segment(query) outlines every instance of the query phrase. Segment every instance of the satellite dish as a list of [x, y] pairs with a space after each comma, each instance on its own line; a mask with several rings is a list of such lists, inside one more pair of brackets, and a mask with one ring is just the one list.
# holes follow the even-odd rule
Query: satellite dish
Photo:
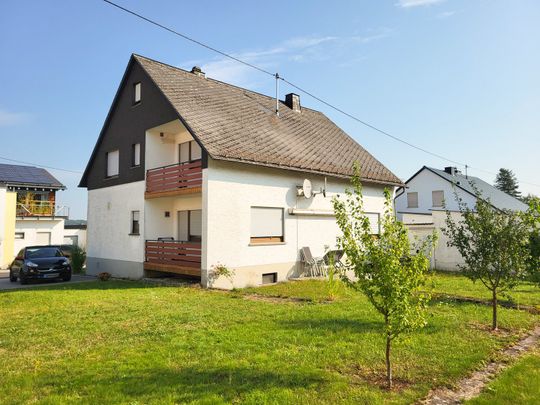
[[312, 185], [310, 181], [311, 180], [305, 179], [303, 182], [303, 187], [302, 187], [304, 195], [304, 197], [308, 199], [312, 197], [313, 193], [312, 192]]

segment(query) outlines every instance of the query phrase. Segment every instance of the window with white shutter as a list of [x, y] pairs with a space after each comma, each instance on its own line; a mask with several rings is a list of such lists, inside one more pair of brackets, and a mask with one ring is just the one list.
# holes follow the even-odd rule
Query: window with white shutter
[[257, 207], [251, 207], [251, 230], [250, 241], [252, 244], [263, 243], [276, 243], [284, 241], [284, 213], [283, 208]]
[[378, 213], [365, 213], [369, 220], [370, 224], [371, 233], [372, 235], [376, 235], [380, 234], [380, 214]]
[[410, 208], [418, 208], [418, 192], [408, 192], [407, 195], [407, 207]]
[[119, 150], [113, 150], [115, 151], [108, 152], [107, 155], [107, 160], [106, 175], [107, 177], [111, 177], [118, 176], [119, 172]]
[[440, 190], [436, 190], [438, 191], [432, 191], [432, 203], [433, 207], [443, 207], [444, 193], [444, 191]]

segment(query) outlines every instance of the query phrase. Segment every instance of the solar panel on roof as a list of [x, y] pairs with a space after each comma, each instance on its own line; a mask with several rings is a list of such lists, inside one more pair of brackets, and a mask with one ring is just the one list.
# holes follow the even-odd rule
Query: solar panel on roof
[[27, 184], [48, 186], [55, 187], [63, 187], [63, 184], [61, 183], [45, 169], [35, 167], [27, 166], [4, 164], [0, 164], [0, 183], [13, 184]]

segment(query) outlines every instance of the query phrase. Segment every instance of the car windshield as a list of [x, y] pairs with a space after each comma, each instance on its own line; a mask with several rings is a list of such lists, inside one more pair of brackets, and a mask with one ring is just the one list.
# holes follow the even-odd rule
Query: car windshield
[[57, 257], [61, 257], [62, 255], [60, 251], [56, 248], [52, 247], [38, 247], [34, 248], [27, 248], [26, 251], [26, 257], [27, 259], [38, 258]]

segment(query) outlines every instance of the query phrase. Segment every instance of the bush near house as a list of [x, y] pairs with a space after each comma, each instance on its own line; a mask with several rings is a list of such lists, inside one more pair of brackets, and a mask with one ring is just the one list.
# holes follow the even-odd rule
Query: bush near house
[[71, 255], [71, 264], [73, 273], [78, 274], [82, 273], [83, 271], [83, 267], [85, 263], [86, 259], [86, 254], [85, 250], [80, 247], [76, 245], [75, 245], [72, 250]]

